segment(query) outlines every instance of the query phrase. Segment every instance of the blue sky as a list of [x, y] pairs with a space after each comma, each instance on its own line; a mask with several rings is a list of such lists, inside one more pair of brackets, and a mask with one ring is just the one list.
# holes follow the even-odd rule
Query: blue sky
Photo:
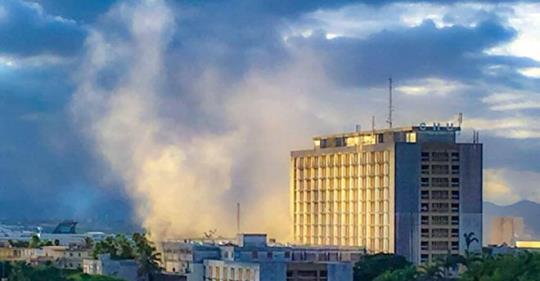
[[[288, 151], [310, 146], [311, 135], [352, 130], [357, 122], [368, 128], [372, 114], [384, 127], [387, 79], [391, 75], [395, 81], [396, 124], [405, 126], [425, 121], [451, 122], [462, 111], [465, 117], [462, 140], [472, 140], [472, 129], [480, 130], [485, 147], [485, 199], [502, 205], [525, 199], [540, 201], [540, 160], [540, 126], [538, 120], [540, 109], [540, 5], [533, 2], [505, 1], [455, 2], [381, 1], [278, 1], [101, 1], [5, 0], [0, 3], [0, 209], [1, 217], [114, 217], [130, 219], [166, 232], [196, 224], [193, 233], [213, 224], [213, 217], [230, 220], [237, 199], [253, 210], [253, 221], [274, 209], [287, 210]], [[196, 222], [188, 220], [176, 226], [176, 217], [197, 211], [199, 204], [215, 205]], [[269, 219], [263, 230], [273, 230]]]

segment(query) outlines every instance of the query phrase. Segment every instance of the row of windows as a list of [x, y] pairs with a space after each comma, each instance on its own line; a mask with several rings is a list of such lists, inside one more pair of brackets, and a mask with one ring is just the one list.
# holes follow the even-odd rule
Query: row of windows
[[387, 200], [389, 197], [389, 188], [377, 188], [372, 190], [360, 190], [359, 192], [356, 190], [351, 190], [353, 191], [347, 189], [343, 190], [315, 191], [299, 191], [294, 193], [294, 200], [297, 202], [301, 201], [306, 202], [326, 202], [324, 201], [338, 202], [355, 201], [359, 200], [364, 201], [369, 200], [373, 201], [377, 200]]
[[318, 203], [294, 203], [293, 210], [295, 214], [303, 212], [310, 213], [333, 213], [340, 212], [345, 214], [348, 213], [358, 213], [361, 209], [362, 213], [373, 212], [385, 212], [389, 211], [389, 200], [379, 200], [377, 201], [372, 201], [364, 203], [360, 202], [360, 209], [357, 201], [342, 201], [332, 202], [324, 203], [326, 202]]
[[389, 176], [376, 176], [374, 177], [364, 177], [360, 179], [352, 178], [321, 179], [319, 180], [297, 180], [295, 183], [295, 189], [300, 191], [305, 190], [319, 190], [326, 191], [348, 189], [354, 190], [359, 189], [363, 189], [380, 188], [389, 186]]
[[431, 229], [431, 234], [429, 228], [422, 228], [421, 231], [421, 237], [424, 238], [445, 238], [450, 237], [455, 238], [459, 237], [459, 229], [455, 228], [450, 229], [448, 228], [435, 228]]
[[443, 187], [441, 188], [448, 187], [459, 187], [460, 182], [459, 178], [455, 177], [450, 178], [446, 177], [432, 177], [431, 180], [431, 184], [430, 182], [430, 178], [426, 177], [422, 177], [421, 180], [421, 187]]
[[294, 166], [299, 169], [306, 168], [310, 168], [328, 166], [349, 165], [353, 165], [373, 163], [383, 163], [389, 161], [389, 151], [378, 151], [376, 152], [348, 153], [328, 154], [329, 155], [312, 156], [298, 157], [294, 159]]
[[256, 269], [232, 268], [216, 266], [207, 266], [206, 271], [206, 280], [212, 280], [219, 281], [221, 280], [226, 281], [233, 280], [246, 281], [250, 281], [255, 280]]
[[457, 190], [447, 191], [449, 190], [430, 190], [432, 191], [426, 190], [422, 190], [421, 193], [421, 199], [428, 200], [428, 199], [437, 200], [445, 200], [450, 199], [455, 200], [459, 200], [459, 191]]
[[457, 203], [444, 203], [439, 202], [435, 203], [430, 203], [432, 204], [426, 203], [421, 203], [421, 212], [445, 213], [452, 212], [459, 212], [459, 204]]
[[[421, 244], [421, 250], [426, 251], [431, 250], [435, 251], [448, 250], [459, 250], [459, 245], [458, 241], [454, 241], [448, 242], [450, 241], [431, 241], [431, 244], [427, 241], [422, 241]], [[450, 248], [448, 247], [451, 246]]]
[[440, 215], [424, 216], [425, 215], [421, 216], [421, 224], [424, 225], [430, 225], [428, 224], [435, 225], [459, 225], [459, 216], [450, 216]]
[[451, 174], [454, 175], [458, 175], [460, 171], [460, 166], [458, 165], [446, 165], [436, 164], [430, 165], [426, 164], [422, 164], [421, 167], [421, 173], [424, 174], [445, 175]]
[[319, 216], [317, 215], [302, 215], [302, 214], [295, 216], [295, 225], [311, 225], [315, 224], [326, 225], [340, 225], [345, 224], [345, 226], [356, 225], [356, 224], [365, 225], [367, 221], [371, 224], [388, 224], [388, 212], [380, 212], [377, 214], [370, 214], [358, 216], [355, 213], [354, 215], [346, 214], [342, 215], [332, 214], [327, 215], [323, 214]]
[[349, 229], [348, 227], [342, 227], [341, 229], [338, 227], [330, 227], [326, 228], [321, 226], [321, 229], [314, 228], [313, 231], [310, 229], [308, 229], [304, 232], [300, 231], [296, 234], [299, 236], [330, 237], [332, 236], [341, 237], [341, 236], [348, 237], [352, 235], [352, 237], [367, 237], [368, 235], [371, 237], [388, 237], [389, 233], [388, 231], [389, 227], [388, 225], [381, 225], [377, 226], [373, 226]]
[[452, 153], [444, 152], [422, 152], [421, 155], [421, 160], [424, 161], [433, 161], [440, 162], [455, 161], [459, 161], [459, 153], [457, 152], [450, 152]]
[[329, 168], [320, 168], [300, 169], [296, 170], [296, 175], [295, 177], [297, 180], [302, 179], [312, 179], [335, 178], [354, 177], [352, 178], [361, 177], [372, 176], [389, 175], [389, 163], [383, 164], [367, 165], [349, 166]]
[[348, 237], [328, 237], [300, 236], [296, 238], [303, 243], [310, 244], [348, 246], [358, 246], [365, 247], [371, 251], [377, 251], [388, 252], [390, 249], [390, 244], [389, 239], [385, 238], [370, 238]]

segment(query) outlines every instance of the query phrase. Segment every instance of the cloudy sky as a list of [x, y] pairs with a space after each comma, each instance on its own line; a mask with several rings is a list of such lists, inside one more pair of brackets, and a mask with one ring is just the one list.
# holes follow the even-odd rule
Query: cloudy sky
[[540, 92], [540, 3], [509, 1], [458, 2], [450, 1], [261, 1], [245, 0], [221, 1], [132, 1], [2, 0], [0, 8], [0, 217], [111, 218], [131, 219], [163, 235], [194, 234], [215, 227], [228, 234], [237, 200], [243, 204], [246, 230], [263, 230], [284, 237], [287, 230], [274, 225], [288, 218], [288, 158], [290, 149], [309, 148], [311, 135], [352, 130], [356, 123], [368, 128], [374, 115], [379, 127], [384, 127], [387, 79], [392, 75], [395, 87], [395, 125], [407, 126], [424, 121], [452, 121], [463, 111], [465, 128], [460, 137], [464, 142], [472, 140], [472, 129], [479, 130], [484, 147], [485, 199], [503, 205], [526, 199], [540, 202]]

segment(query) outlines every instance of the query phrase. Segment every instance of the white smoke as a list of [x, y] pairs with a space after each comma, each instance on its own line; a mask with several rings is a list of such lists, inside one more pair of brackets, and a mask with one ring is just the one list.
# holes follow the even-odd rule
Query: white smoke
[[[309, 145], [309, 138], [313, 132], [333, 122], [331, 110], [309, 99], [309, 94], [331, 92], [322, 70], [317, 64], [307, 65], [309, 59], [296, 62], [274, 73], [249, 72], [241, 83], [228, 83], [218, 74], [211, 71], [189, 86], [198, 90], [201, 111], [220, 118], [224, 128], [218, 132], [199, 132], [192, 130], [190, 124], [194, 120], [179, 114], [172, 119], [163, 117], [161, 110], [170, 102], [181, 104], [181, 100], [173, 100], [163, 92], [166, 77], [164, 68], [167, 50], [175, 25], [175, 19], [170, 9], [162, 1], [150, 1], [133, 6], [125, 4], [117, 7], [108, 14], [129, 31], [129, 37], [118, 38], [98, 29], [94, 29], [87, 42], [87, 58], [79, 75], [79, 86], [72, 103], [74, 115], [114, 174], [120, 177], [125, 187], [137, 206], [138, 220], [154, 235], [161, 238], [185, 236], [200, 236], [205, 230], [217, 228], [219, 234], [232, 235], [235, 229], [234, 210], [237, 201], [242, 203], [242, 231], [264, 231], [282, 239], [289, 235], [288, 190], [288, 158], [290, 149]], [[102, 85], [104, 72], [116, 65], [124, 69], [113, 86]]]

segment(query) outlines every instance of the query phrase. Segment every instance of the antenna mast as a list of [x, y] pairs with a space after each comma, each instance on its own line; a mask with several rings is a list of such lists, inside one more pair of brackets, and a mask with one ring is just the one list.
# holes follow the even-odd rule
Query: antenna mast
[[240, 234], [240, 204], [241, 203], [237, 202], [237, 211], [236, 218], [237, 228], [236, 226], [237, 230], [237, 234]]
[[388, 117], [387, 122], [389, 126], [389, 128], [392, 128], [393, 124], [392, 115], [393, 110], [392, 91], [392, 79], [391, 77], [387, 80], [389, 80], [389, 96], [388, 113]]

